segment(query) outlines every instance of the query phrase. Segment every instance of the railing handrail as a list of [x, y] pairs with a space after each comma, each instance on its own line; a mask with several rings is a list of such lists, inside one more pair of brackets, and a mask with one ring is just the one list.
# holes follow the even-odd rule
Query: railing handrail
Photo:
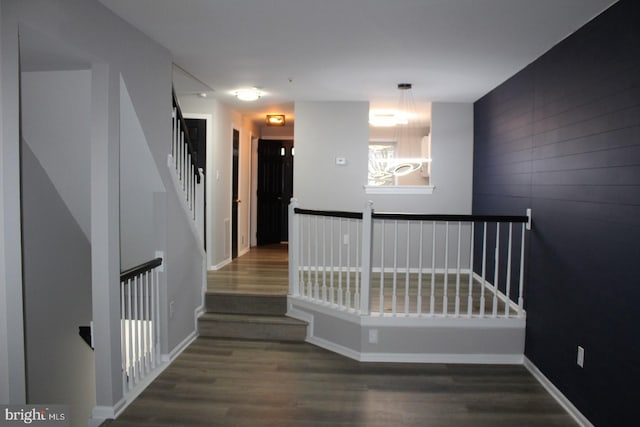
[[[372, 212], [372, 218], [376, 219], [391, 220], [430, 221], [472, 222], [491, 222], [514, 223], [527, 223], [530, 218], [526, 216], [510, 215], [474, 215], [452, 214], [422, 214], [394, 212]], [[299, 208], [294, 208], [294, 212], [299, 214], [355, 219], [363, 219], [363, 212], [337, 211], [314, 210]]]
[[402, 213], [380, 212], [375, 212], [371, 214], [374, 219], [395, 220], [424, 221], [439, 221], [462, 222], [491, 222], [514, 223], [527, 223], [530, 219], [526, 216], [522, 216], [508, 215], [504, 216], [498, 215], [472, 215], [450, 214], [422, 214]]
[[161, 265], [163, 260], [160, 256], [149, 261], [143, 263], [139, 265], [126, 270], [122, 271], [120, 275], [120, 281], [122, 282], [134, 277], [145, 273]]
[[310, 215], [332, 217], [344, 218], [355, 219], [362, 219], [363, 217], [362, 212], [335, 211], [313, 210], [308, 209], [294, 208], [294, 212], [298, 214]]

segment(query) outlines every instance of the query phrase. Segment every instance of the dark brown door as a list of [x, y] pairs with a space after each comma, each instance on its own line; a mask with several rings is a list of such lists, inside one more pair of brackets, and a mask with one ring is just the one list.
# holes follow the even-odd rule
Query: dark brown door
[[258, 188], [257, 192], [258, 202], [257, 237], [257, 245], [263, 245], [288, 241], [288, 205], [293, 193], [293, 141], [260, 140], [258, 147]]
[[[206, 176], [206, 119], [191, 119], [185, 118], [185, 122], [187, 126], [189, 134], [189, 137], [195, 150], [196, 162], [197, 167], [202, 169]], [[206, 197], [202, 204], [204, 210], [203, 215], [205, 230], [206, 228]], [[204, 193], [206, 195], [206, 180], [203, 180], [202, 184], [204, 187]], [[204, 233], [204, 247], [207, 248], [206, 233]]]
[[232, 231], [231, 235], [232, 243], [232, 258], [236, 258], [238, 255], [238, 204], [241, 202], [238, 197], [238, 178], [239, 170], [238, 172], [239, 164], [239, 131], [233, 128], [233, 147], [232, 170]]

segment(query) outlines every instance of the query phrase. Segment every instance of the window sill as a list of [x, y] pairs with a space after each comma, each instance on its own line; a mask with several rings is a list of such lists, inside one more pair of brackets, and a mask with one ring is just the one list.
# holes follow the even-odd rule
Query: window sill
[[434, 186], [418, 185], [411, 185], [389, 186], [376, 186], [364, 185], [365, 194], [380, 194], [411, 195], [428, 195], [432, 194], [435, 188]]

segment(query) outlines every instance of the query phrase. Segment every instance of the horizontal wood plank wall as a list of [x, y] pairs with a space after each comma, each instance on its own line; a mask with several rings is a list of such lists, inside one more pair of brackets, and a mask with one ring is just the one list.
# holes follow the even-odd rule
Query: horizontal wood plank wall
[[[631, 425], [636, 423], [634, 396], [640, 379], [640, 311], [637, 307], [640, 296], [638, 256], [640, 252], [640, 21], [640, 1], [622, 0], [480, 100], [475, 105], [474, 187], [473, 214], [520, 214], [528, 207], [532, 208], [534, 225], [527, 253], [526, 297], [527, 321], [526, 355], [594, 425]], [[577, 345], [585, 348], [584, 369], [576, 365]]]

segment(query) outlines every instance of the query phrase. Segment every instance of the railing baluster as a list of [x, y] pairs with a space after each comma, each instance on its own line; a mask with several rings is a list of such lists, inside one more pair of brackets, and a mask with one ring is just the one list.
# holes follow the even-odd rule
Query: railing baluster
[[436, 230], [436, 221], [432, 221], [432, 254], [431, 275], [431, 279], [430, 286], [431, 284], [430, 295], [430, 307], [429, 316], [433, 316], [435, 313], [435, 288], [436, 266], [436, 239], [437, 235]]
[[132, 290], [131, 286], [132, 282], [130, 278], [127, 283], [128, 295], [128, 301], [127, 308], [128, 314], [127, 319], [128, 343], [129, 341], [128, 350], [129, 355], [128, 364], [128, 383], [129, 389], [131, 389], [135, 380], [133, 366], [134, 366], [133, 343], [133, 331], [132, 324], [133, 320], [132, 311]]
[[355, 311], [360, 311], [361, 307], [360, 302], [360, 297], [361, 293], [360, 289], [361, 283], [360, 279], [361, 275], [360, 249], [361, 244], [360, 237], [360, 228], [362, 225], [362, 223], [358, 224], [356, 221], [355, 226], [355, 232], [356, 236], [354, 241], [356, 242], [355, 246], [356, 252], [355, 269], [354, 298], [353, 303]]
[[472, 298], [473, 291], [474, 269], [474, 252], [475, 230], [475, 223], [471, 221], [470, 240], [470, 244], [469, 261], [470, 259], [469, 268], [468, 296], [467, 318], [472, 316], [473, 302], [473, 296]]
[[422, 285], [423, 263], [423, 226], [424, 222], [420, 221], [419, 245], [419, 249], [418, 274], [418, 292], [416, 306], [416, 314], [421, 316], [422, 312]]
[[334, 253], [335, 239], [335, 232], [334, 228], [335, 220], [333, 217], [331, 220], [331, 231], [330, 254], [331, 272], [330, 281], [330, 302], [333, 306], [335, 303], [335, 287], [334, 283], [335, 273]]
[[338, 257], [338, 304], [342, 309], [343, 305], [343, 291], [342, 280], [343, 272], [342, 268], [343, 266], [342, 262], [343, 262], [342, 248], [344, 243], [342, 239], [343, 239], [343, 223], [342, 218], [339, 218], [338, 225], [339, 232]]
[[345, 308], [350, 310], [351, 306], [351, 244], [350, 246], [351, 238], [351, 229], [352, 221], [347, 219], [347, 234], [346, 249], [347, 253], [346, 266], [346, 297]]
[[381, 222], [381, 259], [380, 276], [379, 305], [379, 309], [380, 315], [384, 315], [384, 275], [385, 243], [385, 227], [386, 223], [384, 219]]
[[497, 317], [498, 304], [498, 300], [497, 296], [499, 279], [499, 253], [500, 243], [499, 239], [500, 233], [500, 225], [499, 221], [496, 225], [496, 236], [494, 264], [494, 273], [493, 296], [493, 304], [492, 317]]
[[509, 223], [508, 245], [507, 264], [506, 280], [505, 287], [506, 300], [505, 301], [505, 310], [504, 315], [507, 319], [509, 317], [510, 303], [511, 302], [510, 298], [511, 276], [512, 251], [512, 223]]
[[462, 222], [458, 220], [458, 228], [457, 251], [456, 279], [455, 309], [455, 316], [458, 317], [460, 313], [460, 291], [461, 257], [461, 244]]
[[127, 366], [126, 362], [127, 358], [127, 346], [126, 323], [125, 319], [126, 317], [126, 296], [125, 290], [126, 286], [126, 282], [121, 283], [120, 292], [120, 315], [121, 345], [121, 362], [122, 376], [123, 394], [126, 393], [127, 375]]
[[322, 255], [323, 271], [322, 278], [322, 301], [327, 304], [327, 280], [326, 275], [327, 271], [326, 256], [326, 218], [328, 217], [323, 217], [323, 228]]
[[394, 219], [394, 244], [393, 265], [392, 288], [392, 315], [395, 316], [397, 312], [397, 276], [398, 264], [397, 260], [398, 240], [398, 221]]
[[314, 217], [315, 233], [314, 244], [315, 242], [315, 266], [314, 277], [315, 281], [314, 286], [314, 298], [316, 301], [319, 300], [319, 285], [318, 281], [319, 267], [318, 261], [319, 253], [318, 255], [319, 250], [318, 227], [318, 216]]
[[443, 306], [442, 313], [445, 317], [448, 312], [448, 269], [449, 247], [449, 221], [445, 221], [445, 236], [444, 259], [444, 277], [443, 300]]
[[480, 316], [484, 318], [485, 310], [485, 298], [486, 276], [486, 265], [487, 233], [487, 222], [484, 222], [483, 231], [483, 247], [481, 279], [482, 279], [481, 287], [480, 306]]
[[409, 287], [410, 265], [410, 221], [407, 221], [407, 225], [406, 248], [406, 256], [405, 279], [405, 288], [404, 309], [404, 313], [406, 317], [409, 313]]
[[307, 216], [307, 223], [306, 228], [307, 226], [307, 260], [306, 264], [307, 272], [307, 281], [306, 292], [305, 296], [310, 299], [312, 298], [313, 292], [312, 294], [313, 286], [311, 275], [311, 263], [312, 265], [311, 256], [311, 240], [312, 242], [311, 234], [311, 230], [312, 226], [311, 222], [312, 218], [311, 216]]
[[519, 290], [518, 303], [518, 316], [522, 318], [524, 311], [524, 279], [525, 245], [525, 233], [526, 225], [523, 223], [521, 226], [521, 242], [520, 265]]

